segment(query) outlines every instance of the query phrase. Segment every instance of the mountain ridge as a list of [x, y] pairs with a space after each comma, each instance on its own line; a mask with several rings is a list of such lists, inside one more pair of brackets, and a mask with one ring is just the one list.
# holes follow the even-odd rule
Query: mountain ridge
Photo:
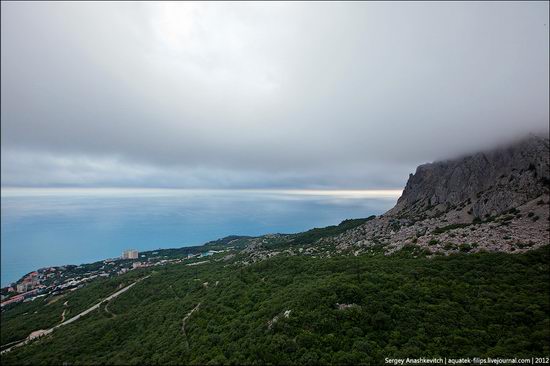
[[[475, 199], [477, 194], [481, 192], [486, 192], [484, 199], [489, 198], [487, 202], [479, 203], [473, 206], [472, 213], [474, 217], [482, 217], [487, 214], [496, 215], [547, 192], [550, 181], [549, 140], [536, 135], [532, 135], [511, 145], [502, 146], [495, 149], [480, 152], [457, 158], [425, 164], [418, 166], [415, 173], [410, 175], [403, 192], [395, 207], [389, 210], [387, 214], [397, 216], [401, 213], [412, 213], [416, 211], [444, 204], [456, 205], [468, 199]], [[494, 188], [499, 188], [498, 193]]]
[[474, 252], [483, 250], [492, 251], [520, 252], [537, 248], [549, 243], [549, 217], [550, 155], [548, 138], [532, 135], [511, 145], [454, 159], [419, 165], [415, 174], [411, 174], [402, 195], [395, 206], [376, 219], [340, 235], [322, 241], [335, 244], [339, 252], [352, 251], [359, 254], [366, 248], [382, 245], [388, 254], [400, 249], [407, 245], [416, 245], [433, 253]]

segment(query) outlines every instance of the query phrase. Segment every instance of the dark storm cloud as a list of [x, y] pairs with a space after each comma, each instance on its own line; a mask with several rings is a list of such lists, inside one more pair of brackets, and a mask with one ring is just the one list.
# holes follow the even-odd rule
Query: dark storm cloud
[[417, 164], [486, 147], [531, 132], [548, 132], [548, 2], [430, 3], [65, 3], [2, 2], [2, 185], [46, 185], [227, 187], [400, 188]]

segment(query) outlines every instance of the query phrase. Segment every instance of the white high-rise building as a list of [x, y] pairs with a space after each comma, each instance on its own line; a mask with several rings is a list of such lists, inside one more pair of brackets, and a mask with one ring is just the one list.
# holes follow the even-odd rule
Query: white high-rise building
[[138, 251], [133, 249], [131, 249], [123, 251], [121, 259], [137, 259], [139, 255]]

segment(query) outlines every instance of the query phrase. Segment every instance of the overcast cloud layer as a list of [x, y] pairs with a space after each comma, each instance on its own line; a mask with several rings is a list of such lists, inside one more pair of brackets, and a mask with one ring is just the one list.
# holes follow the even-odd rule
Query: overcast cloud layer
[[548, 2], [338, 3], [233, 3], [57, 2], [1, 2], [1, 135], [2, 186], [106, 186], [222, 188], [400, 188], [418, 164], [480, 149], [533, 132], [548, 134], [549, 117], [549, 59]]

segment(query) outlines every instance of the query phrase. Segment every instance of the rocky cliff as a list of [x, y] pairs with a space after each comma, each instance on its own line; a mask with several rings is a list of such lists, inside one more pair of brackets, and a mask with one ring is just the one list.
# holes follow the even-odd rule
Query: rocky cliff
[[550, 180], [549, 139], [531, 135], [530, 137], [515, 144], [490, 151], [482, 152], [458, 159], [421, 165], [417, 169], [415, 175], [411, 174], [402, 195], [394, 208], [386, 214], [401, 217], [441, 212], [467, 202], [473, 202], [471, 209], [473, 217], [482, 218], [486, 216], [493, 216], [520, 205], [547, 192]]
[[489, 151], [478, 153], [457, 159], [432, 163], [419, 166], [415, 174], [411, 174], [404, 190], [395, 207], [383, 215], [343, 234], [322, 240], [322, 243], [335, 245], [338, 252], [350, 251], [357, 255], [373, 247], [382, 246], [388, 254], [408, 245], [413, 245], [433, 253], [474, 252], [482, 250], [495, 251], [520, 252], [549, 244], [550, 224], [549, 212], [550, 166], [549, 138], [531, 136], [514, 144]]

